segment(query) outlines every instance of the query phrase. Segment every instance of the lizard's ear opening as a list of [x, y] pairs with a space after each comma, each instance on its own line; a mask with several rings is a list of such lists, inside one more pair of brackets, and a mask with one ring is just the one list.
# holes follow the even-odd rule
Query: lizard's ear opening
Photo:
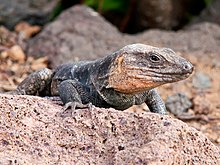
[[122, 56], [121, 56], [116, 59], [116, 63], [117, 67], [116, 66], [117, 70], [116, 72], [118, 72], [120, 74], [122, 72], [123, 68], [123, 66], [122, 66], [124, 61], [124, 57]]
[[120, 55], [115, 59], [113, 64], [111, 66], [110, 71], [110, 75], [112, 75], [116, 76], [116, 75], [118, 76], [119, 74], [123, 74], [124, 71], [125, 73], [125, 58], [123, 54], [121, 55]]
[[113, 88], [115, 88], [115, 85], [118, 84], [122, 83], [121, 80], [122, 82], [124, 78], [126, 78], [125, 70], [125, 66], [124, 61], [125, 63], [124, 59], [125, 60], [123, 55], [121, 55], [117, 57], [114, 62], [110, 69], [109, 79], [109, 83], [108, 87]]

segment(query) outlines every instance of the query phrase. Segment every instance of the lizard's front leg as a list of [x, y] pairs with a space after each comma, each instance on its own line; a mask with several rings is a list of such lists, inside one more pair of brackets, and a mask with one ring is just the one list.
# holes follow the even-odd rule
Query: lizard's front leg
[[47, 95], [50, 93], [50, 89], [49, 85], [51, 81], [52, 77], [52, 73], [54, 73], [49, 69], [45, 68], [38, 71], [34, 72], [31, 74], [19, 84], [16, 90], [14, 91], [9, 92], [9, 94], [13, 94], [30, 95]]
[[156, 89], [151, 89], [153, 90], [149, 90], [147, 94], [147, 96], [145, 102], [149, 108], [151, 112], [162, 114], [166, 114], [166, 108], [164, 103], [160, 96], [157, 92]]
[[85, 91], [87, 90], [85, 86], [76, 80], [66, 80], [62, 82], [61, 83], [58, 88], [59, 92], [59, 95], [63, 103], [65, 104], [64, 109], [65, 110], [69, 108], [70, 107], [74, 110], [77, 108], [87, 108], [91, 109], [92, 104], [89, 101], [88, 93]]

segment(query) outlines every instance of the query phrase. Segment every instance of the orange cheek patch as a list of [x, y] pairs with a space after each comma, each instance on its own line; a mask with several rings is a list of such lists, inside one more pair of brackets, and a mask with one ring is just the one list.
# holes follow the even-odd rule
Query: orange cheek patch
[[162, 84], [155, 82], [153, 82], [151, 77], [138, 77], [138, 75], [142, 75], [142, 71], [140, 70], [133, 69], [129, 66], [126, 66], [125, 61], [125, 57], [122, 55], [116, 59], [114, 64], [111, 69], [109, 76], [109, 82], [108, 80], [109, 86], [109, 87], [115, 89], [115, 90], [123, 93], [132, 94], [138, 93], [151, 89], [160, 85]]

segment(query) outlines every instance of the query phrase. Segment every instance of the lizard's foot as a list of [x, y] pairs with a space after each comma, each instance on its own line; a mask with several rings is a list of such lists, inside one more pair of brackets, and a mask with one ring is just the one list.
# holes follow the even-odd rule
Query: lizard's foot
[[79, 102], [69, 102], [65, 104], [64, 107], [64, 111], [65, 111], [70, 108], [71, 108], [72, 111], [76, 110], [78, 107], [79, 109], [88, 108], [90, 110], [92, 110], [92, 103], [84, 104], [83, 104]]
[[74, 112], [76, 109], [80, 109], [87, 108], [90, 110], [92, 110], [92, 103], [84, 104], [83, 104], [79, 102], [69, 102], [65, 104], [63, 108], [63, 110], [60, 114], [59, 112], [59, 116], [64, 117], [68, 117], [66, 116], [72, 117], [74, 116]]
[[70, 107], [71, 109], [71, 116], [74, 116], [73, 113], [75, 110], [79, 108], [79, 109], [88, 108], [90, 110], [92, 110], [92, 103], [84, 104], [83, 104], [79, 102], [69, 102], [64, 105], [64, 109], [63, 113], [66, 112]]

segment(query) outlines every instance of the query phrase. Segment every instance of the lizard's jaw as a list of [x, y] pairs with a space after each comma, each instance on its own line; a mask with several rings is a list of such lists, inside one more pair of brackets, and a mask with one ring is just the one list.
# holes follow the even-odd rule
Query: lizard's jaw
[[191, 75], [194, 69], [193, 65], [188, 61], [185, 60], [181, 66], [177, 66], [177, 67], [174, 66], [170, 69], [168, 68], [164, 70], [163, 71], [162, 69], [160, 74], [162, 75], [163, 79], [166, 83], [170, 83], [175, 82], [186, 79], [187, 78]]
[[111, 88], [112, 88], [117, 91], [122, 93], [131, 94], [140, 93], [154, 88], [158, 86], [162, 85], [161, 82], [155, 82], [150, 78], [148, 79], [144, 78], [146, 79], [135, 77], [129, 77], [120, 75], [120, 76], [112, 78], [109, 79], [109, 83], [108, 87]]
[[136, 78], [141, 78], [139, 79], [148, 80], [150, 77], [153, 82], [156, 82], [162, 85], [162, 84], [175, 82], [186, 79], [187, 78], [191, 75], [194, 69], [193, 65], [188, 61], [180, 57], [176, 57], [180, 60], [178, 62], [174, 63], [173, 64], [173, 65], [168, 66], [154, 69], [154, 68], [145, 67], [137, 69], [134, 69], [134, 67], [128, 68], [127, 68], [129, 76], [131, 76], [131, 77], [135, 75]]
[[193, 70], [193, 66], [190, 62], [186, 61], [183, 61], [186, 63], [179, 66], [170, 66], [172, 67], [154, 69], [147, 67], [141, 67], [143, 68], [137, 67], [133, 67], [135, 66], [130, 67], [130, 66], [126, 68], [126, 75], [127, 79], [143, 82], [146, 82], [147, 86], [149, 86], [148, 84], [149, 80], [150, 82], [154, 82], [156, 84], [151, 83], [153, 87], [161, 85], [168, 83], [176, 82], [187, 78], [192, 74]]
[[135, 70], [133, 66], [132, 69], [126, 68], [126, 72], [117, 72], [116, 74], [112, 74], [109, 78], [109, 87], [110, 87], [122, 93], [132, 94], [137, 93], [143, 92], [149, 90], [167, 83], [170, 83], [182, 80], [188, 78], [191, 74], [193, 70], [193, 67], [189, 67], [188, 71], [178, 70], [160, 70], [160, 72], [149, 70], [149, 68], [136, 69]]
[[155, 80], [153, 76], [152, 76], [140, 73], [142, 71], [132, 68], [132, 70], [126, 69], [126, 72], [124, 72], [124, 71], [111, 74], [110, 73], [108, 84], [109, 82], [108, 87], [113, 89], [119, 92], [129, 94], [133, 94], [143, 92], [149, 90], [166, 83], [163, 79], [162, 77], [157, 77]]

